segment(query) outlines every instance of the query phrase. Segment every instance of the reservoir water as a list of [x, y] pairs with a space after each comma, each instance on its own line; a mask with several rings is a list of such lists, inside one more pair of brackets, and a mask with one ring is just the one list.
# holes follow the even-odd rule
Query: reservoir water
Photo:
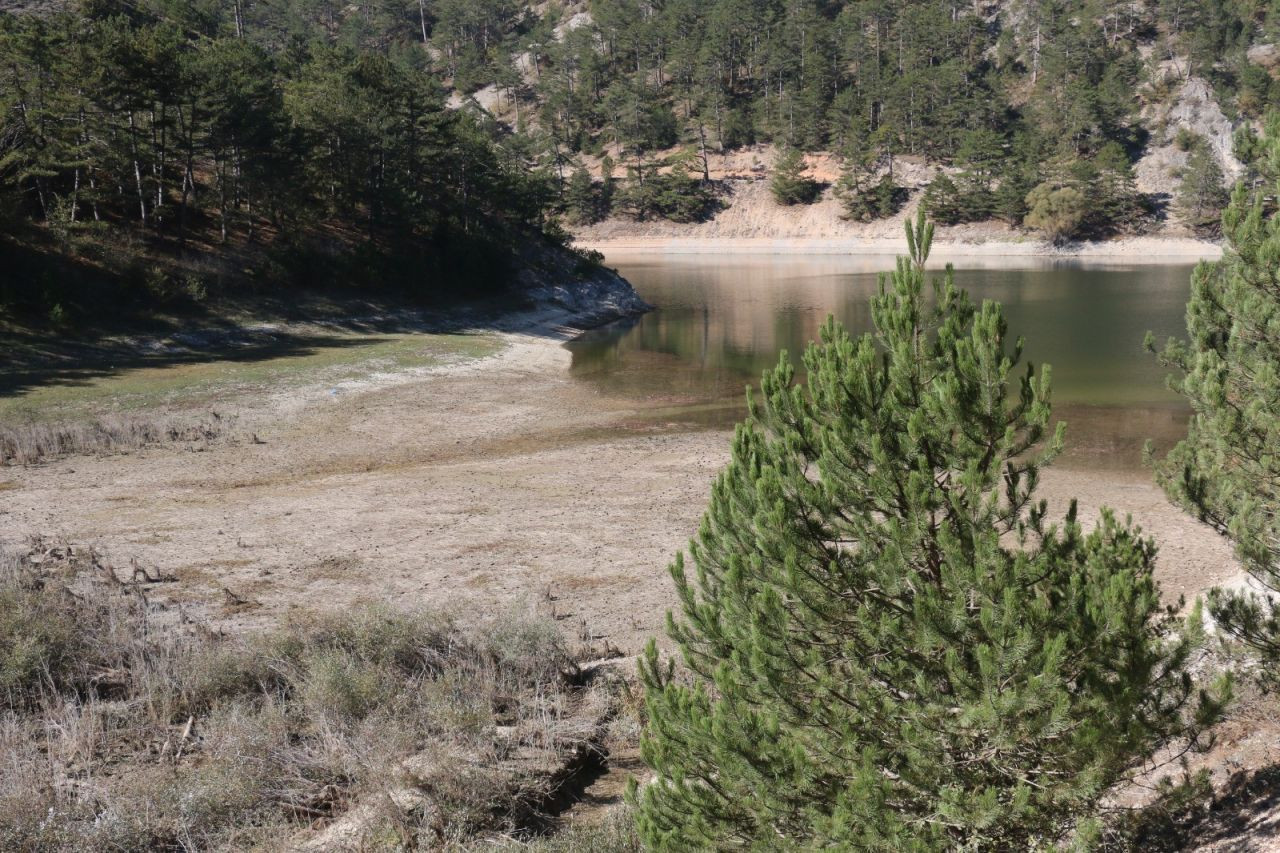
[[[744, 416], [744, 389], [785, 350], [796, 359], [830, 313], [856, 333], [870, 327], [869, 301], [881, 273], [894, 267], [889, 256], [619, 256], [607, 258], [657, 310], [631, 323], [598, 330], [570, 344], [573, 375], [608, 392], [635, 399], [655, 422], [727, 426]], [[1068, 450], [1059, 464], [1085, 468], [1130, 469], [1141, 467], [1143, 442], [1151, 438], [1159, 451], [1183, 434], [1188, 409], [1165, 385], [1166, 370], [1141, 345], [1148, 329], [1162, 342], [1169, 335], [1182, 335], [1191, 266], [1183, 264], [1125, 266], [1033, 258], [957, 259], [956, 281], [978, 302], [989, 298], [1003, 303], [1011, 334], [1025, 337], [1024, 360], [1052, 366], [1054, 413], [1068, 423]]]

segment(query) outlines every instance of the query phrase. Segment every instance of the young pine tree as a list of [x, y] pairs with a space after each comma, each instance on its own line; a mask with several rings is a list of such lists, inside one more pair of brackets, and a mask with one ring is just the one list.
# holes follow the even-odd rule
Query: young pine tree
[[590, 173], [586, 168], [579, 166], [571, 175], [565, 185], [564, 194], [564, 204], [567, 216], [573, 224], [592, 224], [601, 218], [600, 212], [601, 206], [600, 198]]
[[[1280, 187], [1280, 117], [1271, 117], [1265, 137], [1251, 147], [1255, 159], [1248, 164], [1258, 186], [1237, 185], [1221, 221], [1228, 248], [1221, 262], [1200, 264], [1193, 273], [1185, 342], [1169, 341], [1163, 359], [1183, 373], [1172, 386], [1190, 401], [1193, 411], [1186, 439], [1156, 465], [1157, 479], [1174, 501], [1230, 539], [1247, 571], [1266, 589], [1280, 594], [1280, 261], [1280, 222], [1271, 199]], [[1209, 600], [1210, 613], [1224, 630], [1262, 654], [1264, 681], [1280, 685], [1280, 609], [1270, 596], [1215, 589]]]
[[1201, 138], [1193, 144], [1179, 187], [1177, 201], [1187, 224], [1199, 231], [1213, 231], [1218, 221], [1227, 198], [1223, 172], [1208, 144]]
[[1051, 436], [1048, 371], [1013, 377], [1021, 346], [1009, 342], [999, 305], [974, 306], [946, 273], [926, 296], [924, 267], [933, 231], [921, 216], [907, 231], [910, 252], [871, 302], [875, 332], [855, 339], [832, 320], [804, 355], [808, 383], [800, 385], [786, 357], [763, 377], [760, 399], [749, 399], [750, 417], [734, 434], [731, 462], [715, 483], [709, 508], [691, 549], [692, 569], [679, 556], [672, 567], [682, 618], [668, 617], [668, 630], [690, 672], [662, 663], [652, 642], [641, 662], [649, 721], [642, 752], [657, 778], [632, 794], [642, 838], [652, 850], [725, 849], [1021, 850], [1097, 830], [1087, 819], [1102, 793], [1139, 757], [1174, 739], [1193, 738], [1218, 712], [1218, 699], [1195, 690], [1185, 667], [1196, 637], [1180, 632], [1152, 577], [1155, 545], [1106, 512], [1087, 536], [1070, 509], [1061, 525], [1046, 526], [1047, 507], [1034, 499], [1040, 468], [1061, 449], [1061, 428]]
[[770, 187], [776, 201], [781, 205], [810, 204], [816, 200], [820, 190], [819, 184], [807, 175], [802, 151], [794, 148], [787, 148], [779, 156], [775, 165]]

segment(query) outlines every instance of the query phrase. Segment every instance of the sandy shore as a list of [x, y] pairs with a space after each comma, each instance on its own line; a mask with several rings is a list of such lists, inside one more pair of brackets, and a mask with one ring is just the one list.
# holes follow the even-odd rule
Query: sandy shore
[[[664, 611], [674, 603], [665, 566], [696, 528], [714, 476], [727, 460], [730, 434], [653, 421], [650, 400], [612, 398], [570, 377], [564, 317], [557, 315], [503, 336], [505, 347], [497, 356], [404, 376], [386, 374], [348, 385], [339, 395], [307, 388], [257, 401], [254, 418], [260, 443], [215, 443], [202, 453], [167, 445], [125, 455], [72, 458], [32, 467], [0, 469], [0, 531], [9, 545], [36, 533], [100, 547], [117, 566], [136, 559], [177, 574], [180, 582], [155, 591], [232, 625], [268, 622], [295, 608], [339, 608], [363, 599], [440, 606], [460, 611], [539, 608], [554, 614], [569, 631], [599, 635], [624, 651], [634, 651], [661, 628]], [[1159, 572], [1168, 597], [1191, 596], [1238, 573], [1225, 543], [1171, 506], [1145, 475], [1057, 469], [1046, 473], [1043, 494], [1060, 513], [1071, 496], [1080, 498], [1082, 519], [1092, 519], [1103, 503], [1131, 515], [1160, 543]], [[252, 605], [223, 611], [226, 589]]]
[[[1037, 240], [1014, 241], [1006, 240], [959, 241], [935, 240], [931, 255], [934, 260], [964, 259], [968, 262], [985, 258], [1073, 258], [1131, 264], [1161, 264], [1219, 259], [1222, 253], [1221, 245], [1212, 242], [1187, 238], [1136, 237], [1116, 240], [1055, 245]], [[784, 254], [831, 255], [895, 255], [904, 252], [904, 240], [885, 237], [850, 238], [764, 237], [684, 237], [622, 236], [603, 239], [587, 237], [577, 241], [577, 246], [601, 252], [612, 259], [635, 255], [697, 255], [701, 254], [758, 255]]]
[[[855, 222], [844, 219], [845, 210], [833, 193], [827, 192], [814, 204], [781, 206], [773, 198], [766, 180], [737, 179], [724, 181], [723, 207], [705, 222], [678, 223], [656, 218], [640, 221], [624, 217], [611, 218], [575, 229], [576, 245], [614, 256], [624, 253], [667, 254], [813, 254], [898, 255], [906, 251], [903, 221], [916, 218], [926, 175], [905, 178], [915, 188], [906, 204], [894, 216], [869, 222]], [[1163, 222], [1149, 235], [1053, 246], [1032, 233], [997, 220], [936, 227], [932, 257], [939, 260], [966, 259], [1023, 257], [1076, 258], [1127, 263], [1161, 263], [1219, 258], [1221, 245], [1200, 239], [1175, 222]]]

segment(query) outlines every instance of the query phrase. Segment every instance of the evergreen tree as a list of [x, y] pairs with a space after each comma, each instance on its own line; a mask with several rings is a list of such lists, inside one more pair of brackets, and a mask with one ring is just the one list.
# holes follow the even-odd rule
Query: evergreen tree
[[750, 417], [734, 434], [731, 462], [716, 481], [708, 511], [691, 547], [692, 572], [679, 556], [671, 568], [683, 614], [667, 625], [690, 673], [662, 663], [652, 642], [641, 660], [649, 722], [642, 753], [657, 775], [652, 785], [631, 790], [643, 839], [653, 849], [1023, 849], [1062, 841], [1075, 826], [1086, 842], [1095, 828], [1080, 820], [1133, 761], [1176, 738], [1193, 737], [1219, 713], [1217, 698], [1196, 691], [1185, 669], [1195, 634], [1178, 632], [1173, 611], [1162, 608], [1153, 574], [1154, 544], [1106, 511], [1091, 534], [1083, 534], [1072, 506], [1061, 525], [1046, 525], [1047, 507], [1034, 499], [1040, 470], [1062, 447], [1062, 427], [1051, 434], [1048, 373], [1013, 376], [1021, 345], [1009, 342], [999, 305], [974, 306], [946, 273], [925, 297], [925, 263], [933, 233], [922, 217], [908, 231], [909, 253], [871, 303], [875, 332], [854, 339], [831, 319], [804, 357], [808, 383], [798, 385], [788, 358], [764, 374], [759, 401], [749, 396]]
[[891, 173], [886, 172], [877, 183], [874, 189], [875, 210], [878, 218], [887, 218], [897, 213], [906, 200], [907, 194], [906, 190], [895, 182]]
[[620, 207], [636, 219], [642, 220], [657, 216], [677, 222], [696, 222], [706, 218], [716, 209], [716, 199], [708, 186], [690, 174], [691, 158], [678, 156], [665, 173], [660, 171], [660, 163], [652, 161], [640, 163], [628, 169], [628, 178], [617, 200]]
[[1208, 231], [1214, 230], [1227, 198], [1222, 169], [1213, 153], [1203, 139], [1199, 139], [1192, 146], [1178, 191], [1178, 202], [1187, 223], [1194, 229]]
[[1133, 230], [1148, 211], [1147, 201], [1137, 190], [1132, 166], [1127, 155], [1118, 143], [1110, 142], [1103, 146], [1089, 164], [1090, 178], [1084, 185], [1094, 188], [1096, 196], [1092, 205], [1090, 218], [1096, 231]]
[[808, 176], [802, 151], [794, 148], [786, 148], [779, 155], [775, 163], [770, 188], [775, 200], [781, 205], [810, 204], [816, 200], [820, 189], [819, 184]]
[[[1270, 198], [1280, 189], [1280, 116], [1269, 120], [1266, 137], [1252, 148], [1256, 158], [1249, 166], [1260, 178], [1257, 186], [1238, 185], [1222, 220], [1227, 249], [1221, 262], [1200, 264], [1194, 272], [1187, 314], [1187, 342], [1169, 341], [1162, 357], [1183, 374], [1171, 386], [1190, 401], [1193, 411], [1186, 438], [1156, 465], [1157, 479], [1175, 502], [1231, 540], [1244, 567], [1267, 591], [1280, 592], [1280, 264], [1280, 219]], [[1273, 599], [1246, 592], [1215, 590], [1209, 598], [1210, 613], [1226, 632], [1263, 654], [1263, 680], [1280, 685], [1280, 611]]]
[[944, 172], [939, 172], [926, 188], [923, 197], [923, 206], [932, 220], [948, 225], [965, 221], [963, 213], [959, 189], [953, 179]]
[[844, 208], [843, 218], [858, 221], [869, 221], [875, 218], [875, 207], [870, 190], [870, 183], [872, 171], [870, 164], [866, 161], [865, 150], [856, 144], [850, 143], [842, 155], [841, 173], [834, 189], [834, 194]]
[[585, 167], [579, 167], [574, 171], [566, 185], [564, 199], [566, 212], [571, 222], [578, 224], [592, 224], [601, 218], [601, 209], [600, 196], [597, 192], [590, 173]]

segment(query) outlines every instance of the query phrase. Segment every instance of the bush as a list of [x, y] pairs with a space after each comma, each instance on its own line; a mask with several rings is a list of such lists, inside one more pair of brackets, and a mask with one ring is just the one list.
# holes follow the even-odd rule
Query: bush
[[1027, 213], [1023, 222], [1030, 227], [1042, 231], [1047, 239], [1055, 243], [1062, 242], [1074, 236], [1085, 219], [1087, 211], [1085, 199], [1082, 193], [1073, 187], [1058, 186], [1051, 182], [1045, 182], [1033, 189], [1026, 197]]
[[717, 199], [707, 185], [680, 169], [663, 174], [658, 172], [656, 166], [631, 167], [629, 178], [617, 201], [633, 218], [641, 220], [656, 217], [682, 223], [698, 222], [707, 219], [717, 208]]
[[859, 221], [871, 221], [878, 218], [886, 218], [896, 213], [906, 201], [908, 195], [906, 189], [895, 183], [891, 175], [887, 173], [873, 186], [864, 185], [851, 169], [844, 174], [835, 192], [845, 208], [844, 218]]
[[[86, 698], [94, 693], [96, 676], [128, 667], [137, 652], [134, 636], [142, 619], [134, 601], [109, 597], [99, 592], [100, 580], [93, 579], [92, 587], [96, 594], [91, 600], [73, 593], [55, 577], [37, 570], [11, 553], [0, 552], [0, 707], [19, 708], [35, 706], [48, 697], [66, 694]], [[67, 557], [67, 549], [54, 549], [48, 560]]]
[[[595, 749], [614, 701], [606, 683], [581, 688], [572, 681], [578, 668], [554, 626], [535, 618], [506, 618], [485, 629], [464, 629], [445, 616], [372, 607], [292, 619], [277, 631], [234, 639], [191, 630], [131, 590], [107, 581], [108, 567], [88, 552], [40, 542], [30, 555], [0, 554], [0, 702], [8, 711], [0, 720], [0, 849], [281, 849], [293, 846], [292, 836], [316, 822], [329, 822], [360, 802], [387, 820], [355, 824], [362, 834], [388, 829], [402, 844], [418, 835], [424, 848], [486, 832], [512, 832], [536, 824], [558, 770]], [[496, 726], [509, 733], [495, 745]], [[92, 779], [92, 784], [62, 784], [67, 780]]]

